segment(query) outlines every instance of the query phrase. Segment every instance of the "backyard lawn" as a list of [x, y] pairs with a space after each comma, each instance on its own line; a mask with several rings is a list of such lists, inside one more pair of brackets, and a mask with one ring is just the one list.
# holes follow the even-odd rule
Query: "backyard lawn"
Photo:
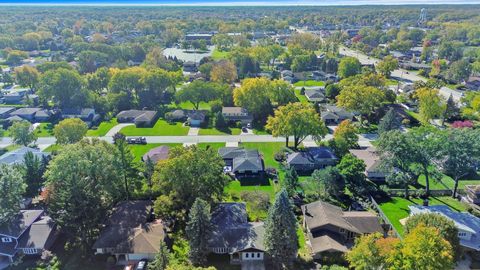
[[[381, 203], [379, 202], [381, 209], [388, 218], [392, 224], [402, 236], [403, 234], [403, 227], [399, 221], [409, 216], [409, 210], [408, 206], [413, 205], [422, 205], [423, 202], [422, 199], [415, 198], [407, 199], [399, 197], [394, 197], [389, 200]], [[452, 210], [459, 211], [466, 211], [466, 205], [459, 201], [453, 198], [446, 196], [441, 197], [430, 197], [429, 204], [432, 205], [445, 205], [449, 206]]]
[[301, 89], [295, 89], [295, 94], [300, 103], [308, 104], [309, 103], [306, 97], [306, 96], [301, 94]]
[[[176, 108], [187, 110], [194, 110], [194, 105], [190, 102], [186, 101], [188, 102], [184, 102], [177, 104], [172, 103], [171, 107]], [[199, 110], [209, 110], [211, 109], [211, 105], [208, 103], [204, 102], [200, 102], [199, 106]]]
[[228, 128], [220, 130], [216, 128], [201, 128], [199, 131], [199, 135], [240, 135], [241, 131], [241, 129], [237, 128]]
[[215, 48], [212, 53], [211, 58], [212, 56], [213, 60], [217, 60], [226, 59], [228, 57], [229, 53], [228, 51], [221, 51], [216, 48]]
[[39, 137], [49, 137], [54, 136], [53, 133], [53, 129], [54, 127], [52, 123], [40, 123], [40, 125], [34, 130], [35, 134]]
[[325, 82], [321, 81], [311, 80], [307, 80], [305, 81], [299, 81], [295, 83], [294, 84], [295, 87], [301, 87], [306, 86], [304, 87], [321, 86], [325, 86]]
[[120, 132], [127, 136], [184, 136], [188, 134], [189, 127], [182, 126], [182, 123], [175, 123], [171, 124], [166, 121], [160, 118], [153, 127], [149, 128], [138, 128], [135, 126], [128, 126], [121, 129]]
[[104, 121], [99, 124], [99, 126], [94, 129], [89, 129], [87, 132], [87, 136], [96, 137], [105, 136], [109, 130], [118, 124], [117, 120], [116, 118], [112, 118], [112, 119], [108, 121]]

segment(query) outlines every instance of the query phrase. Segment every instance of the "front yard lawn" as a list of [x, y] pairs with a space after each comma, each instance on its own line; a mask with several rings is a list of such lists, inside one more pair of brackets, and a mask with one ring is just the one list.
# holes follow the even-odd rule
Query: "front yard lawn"
[[53, 131], [54, 126], [52, 123], [48, 123], [40, 123], [40, 125], [34, 130], [35, 134], [39, 137], [49, 137], [54, 136]]
[[228, 128], [220, 130], [221, 129], [213, 128], [201, 128], [199, 131], [199, 135], [240, 135], [241, 131], [241, 129], [239, 128]]
[[122, 128], [120, 132], [127, 136], [187, 136], [189, 128], [182, 125], [182, 123], [175, 123], [171, 124], [166, 121], [160, 118], [153, 127], [147, 128], [138, 128], [135, 126], [127, 126]]
[[215, 48], [212, 53], [211, 58], [212, 56], [213, 60], [219, 60], [228, 58], [228, 57], [230, 53], [229, 51], [220, 51], [219, 49]]
[[112, 119], [108, 121], [104, 121], [99, 124], [98, 127], [97, 127], [93, 129], [89, 129], [87, 132], [87, 136], [96, 137], [105, 136], [111, 128], [112, 128], [118, 124], [117, 120], [116, 118], [112, 118]]
[[295, 83], [294, 84], [295, 87], [306, 87], [321, 86], [325, 86], [325, 82], [323, 81], [309, 80], [305, 80], [307, 81], [299, 81]]
[[245, 142], [240, 145], [246, 148], [247, 149], [257, 149], [263, 157], [265, 165], [265, 167], [273, 167], [278, 169], [280, 168], [279, 164], [274, 158], [274, 154], [282, 149], [285, 145], [285, 143], [279, 142], [262, 143], [250, 142]]
[[[389, 200], [384, 202], [379, 202], [380, 207], [392, 224], [402, 236], [404, 232], [402, 224], [401, 226], [400, 220], [405, 218], [409, 216], [409, 210], [408, 206], [413, 205], [422, 205], [423, 203], [422, 199], [417, 198], [413, 198], [407, 199], [400, 197], [394, 197]], [[445, 205], [449, 206], [452, 210], [459, 211], [466, 211], [466, 205], [459, 201], [453, 198], [446, 196], [440, 197], [430, 197], [429, 201], [429, 205]]]
[[226, 144], [222, 142], [223, 143], [198, 143], [197, 146], [201, 148], [204, 148], [209, 147], [215, 150], [216, 151], [218, 151], [218, 149], [226, 146]]

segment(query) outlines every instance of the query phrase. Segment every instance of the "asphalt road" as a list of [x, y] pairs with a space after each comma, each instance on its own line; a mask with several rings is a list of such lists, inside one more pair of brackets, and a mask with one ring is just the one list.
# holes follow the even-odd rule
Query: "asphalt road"
[[[274, 137], [270, 135], [232, 135], [210, 136], [145, 136], [147, 143], [200, 143], [231, 142], [256, 142], [260, 143], [265, 142], [284, 142], [286, 138], [280, 137]], [[55, 144], [56, 140], [54, 137], [39, 137], [36, 144], [40, 146], [46, 146]], [[371, 146], [370, 141], [376, 137], [373, 135], [367, 134], [359, 135], [359, 145], [364, 146]], [[8, 137], [0, 138], [0, 147], [4, 147], [12, 144], [12, 139]], [[103, 137], [97, 137], [108, 142], [112, 142], [112, 136], [105, 136]], [[332, 138], [332, 134], [328, 134], [323, 140], [328, 140]], [[314, 141], [309, 136], [305, 141]], [[290, 140], [293, 141], [293, 136]]]
[[[366, 55], [358, 51], [347, 48], [342, 46], [339, 50], [339, 54], [347, 56], [356, 57], [361, 63], [365, 65], [369, 65], [373, 64], [376, 65], [380, 60]], [[403, 69], [398, 69], [392, 72], [391, 76], [400, 81], [410, 82], [421, 81], [427, 81], [427, 79], [416, 74], [410, 71]], [[457, 90], [451, 89], [447, 87], [443, 87], [438, 91], [444, 98], [448, 99], [451, 94], [452, 98], [457, 102], [460, 102], [460, 100], [463, 95], [463, 93]]]

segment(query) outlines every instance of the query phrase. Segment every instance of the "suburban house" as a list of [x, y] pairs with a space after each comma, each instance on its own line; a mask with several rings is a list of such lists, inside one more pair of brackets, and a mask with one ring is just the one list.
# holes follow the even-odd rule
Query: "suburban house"
[[88, 126], [90, 126], [95, 123], [100, 119], [100, 115], [95, 113], [95, 109], [91, 108], [81, 108], [75, 109], [71, 108], [73, 109], [62, 109], [61, 114], [62, 114], [62, 118], [66, 119], [69, 118], [78, 118], [85, 122]]
[[15, 164], [23, 164], [24, 162], [24, 158], [27, 153], [30, 152], [40, 160], [49, 157], [49, 154], [40, 150], [35, 148], [27, 147], [23, 146], [23, 147], [8, 152], [0, 156], [0, 164], [14, 165]]
[[305, 95], [308, 101], [311, 102], [323, 102], [327, 99], [325, 99], [324, 89], [323, 88], [319, 88], [317, 89], [306, 89], [305, 91]]
[[160, 146], [150, 150], [145, 154], [142, 157], [142, 161], [145, 162], [149, 159], [155, 164], [162, 160], [165, 160], [169, 158], [169, 147], [167, 146]]
[[365, 149], [353, 149], [349, 150], [350, 153], [359, 159], [363, 160], [366, 166], [365, 174], [369, 180], [376, 181], [385, 181], [387, 174], [385, 171], [380, 168], [380, 158], [375, 148], [373, 147], [369, 147]]
[[223, 147], [218, 150], [219, 155], [222, 157], [225, 162], [224, 172], [229, 173], [233, 173], [237, 178], [262, 176], [265, 172], [263, 159], [257, 150], [248, 150], [241, 147]]
[[170, 115], [170, 119], [173, 121], [178, 121], [182, 122], [186, 120], [187, 119], [187, 115], [185, 111], [180, 109], [178, 109], [168, 113]]
[[12, 91], [7, 93], [3, 95], [3, 102], [6, 104], [22, 104], [27, 94], [28, 90], [26, 89], [22, 89], [20, 90]]
[[17, 109], [13, 107], [0, 107], [0, 119], [5, 119], [9, 117], [11, 112], [15, 111]]
[[296, 80], [296, 79], [293, 72], [289, 70], [284, 70], [282, 71], [281, 72], [281, 78], [286, 81], [293, 84]]
[[209, 33], [192, 33], [190, 34], [186, 34], [185, 36], [185, 40], [187, 41], [204, 40], [208, 43], [206, 44], [211, 44], [211, 39], [213, 38], [213, 34]]
[[480, 77], [474, 77], [472, 76], [466, 81], [465, 86], [468, 90], [476, 91], [480, 91]]
[[317, 201], [301, 207], [304, 219], [303, 226], [307, 230], [308, 239], [307, 243], [310, 247], [314, 258], [318, 259], [325, 255], [335, 253], [346, 253], [354, 244], [355, 238], [364, 234], [368, 234], [377, 232], [384, 233], [383, 229], [376, 214], [368, 211], [344, 211], [339, 207], [333, 205], [322, 201]]
[[56, 226], [50, 217], [46, 216], [43, 210], [22, 210], [10, 221], [0, 225], [0, 270], [3, 266], [7, 266], [14, 261], [14, 257], [18, 254], [31, 255], [40, 255], [44, 250], [48, 250], [52, 245], [56, 238]]
[[239, 121], [243, 124], [247, 124], [252, 122], [253, 118], [248, 112], [247, 109], [240, 107], [223, 107], [222, 110], [222, 114], [226, 121], [229, 122], [235, 122]]
[[27, 107], [25, 108], [20, 108], [12, 112], [10, 112], [9, 116], [12, 117], [19, 117], [25, 120], [32, 122], [44, 122], [49, 121], [53, 114], [54, 114], [52, 111], [36, 107]]
[[120, 123], [134, 123], [136, 127], [140, 127], [153, 126], [155, 123], [158, 117], [157, 118], [157, 113], [156, 111], [146, 110], [125, 110], [117, 114], [117, 121]]
[[467, 196], [463, 197], [468, 203], [479, 204], [480, 206], [480, 185], [466, 185], [465, 187], [465, 191], [466, 195]]
[[114, 256], [118, 265], [124, 265], [142, 260], [143, 259], [153, 260], [160, 248], [160, 243], [166, 240], [166, 234], [164, 225], [161, 221], [153, 218], [151, 201], [126, 201], [118, 204], [109, 218], [92, 248], [95, 250], [95, 254], [108, 254]]
[[264, 260], [265, 249], [263, 244], [265, 231], [263, 222], [248, 222], [248, 217], [245, 203], [233, 203], [221, 203], [217, 205], [212, 213], [211, 222], [213, 226], [208, 243], [208, 248], [210, 252], [221, 255], [226, 254], [230, 255], [230, 264], [240, 264], [246, 267], [252, 267], [244, 269], [265, 269]]
[[467, 251], [480, 252], [480, 218], [477, 217], [467, 212], [458, 212], [454, 211], [446, 205], [424, 206], [412, 205], [409, 206], [410, 212], [410, 217], [416, 214], [427, 213], [436, 213], [441, 215], [453, 221], [458, 230], [458, 235], [460, 242], [460, 246], [464, 248]]
[[287, 154], [286, 164], [288, 168], [294, 168], [298, 172], [306, 173], [311, 172], [318, 169], [322, 169], [329, 166], [335, 166], [338, 160], [330, 148], [326, 147], [309, 147], [302, 151]]
[[324, 73], [326, 72], [320, 71], [313, 71], [312, 74], [312, 78], [317, 81], [326, 81], [330, 80], [335, 82], [338, 81], [338, 76], [334, 74]]
[[346, 111], [346, 110], [342, 108], [335, 105], [323, 105], [320, 107], [321, 111], [321, 119], [327, 124], [337, 124], [345, 120], [352, 120], [355, 115], [354, 113]]

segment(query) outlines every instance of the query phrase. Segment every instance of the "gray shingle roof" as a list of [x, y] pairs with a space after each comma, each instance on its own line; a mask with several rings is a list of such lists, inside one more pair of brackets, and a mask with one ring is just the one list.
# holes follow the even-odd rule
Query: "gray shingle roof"
[[318, 163], [323, 161], [327, 161], [336, 160], [337, 158], [333, 153], [328, 147], [311, 147], [303, 151], [293, 153], [288, 155], [287, 159], [287, 163], [292, 165], [293, 164], [305, 165]]
[[46, 157], [50, 155], [40, 150], [35, 148], [26, 147], [22, 147], [9, 152], [8, 152], [0, 156], [0, 164], [23, 164], [25, 155], [29, 152], [32, 152], [34, 156], [38, 157], [40, 160], [44, 157]]
[[246, 205], [243, 203], [220, 203], [213, 212], [211, 221], [213, 226], [212, 233], [209, 240], [209, 248], [228, 248], [230, 253], [252, 248], [263, 250], [265, 249], [263, 244], [264, 234], [264, 226], [263, 222], [248, 222], [247, 218]]
[[22, 234], [26, 230], [43, 214], [44, 210], [21, 210], [20, 213], [15, 216], [11, 221], [0, 226], [0, 234], [9, 236], [15, 238], [19, 238]]
[[39, 220], [35, 222], [23, 233], [18, 242], [17, 248], [31, 248], [42, 249], [47, 248], [48, 243], [52, 233], [54, 233], [55, 225], [52, 219], [48, 216], [44, 216]]

